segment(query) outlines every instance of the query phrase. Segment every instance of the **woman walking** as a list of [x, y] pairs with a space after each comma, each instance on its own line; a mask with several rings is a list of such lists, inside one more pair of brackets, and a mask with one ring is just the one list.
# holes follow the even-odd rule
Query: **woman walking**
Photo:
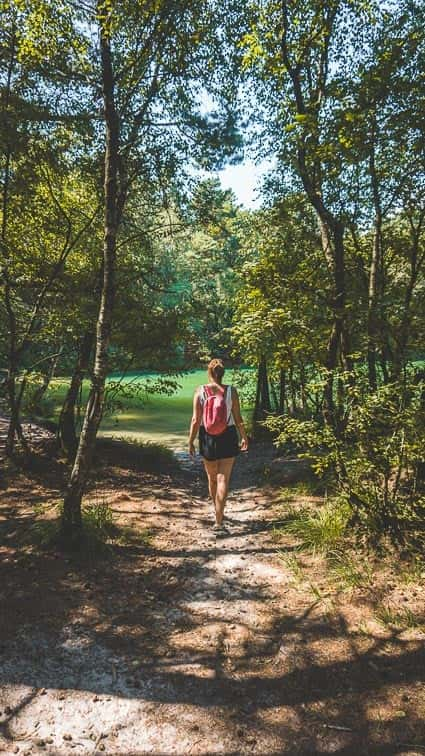
[[[227, 532], [223, 524], [224, 509], [228, 493], [230, 477], [235, 459], [240, 450], [244, 451], [248, 450], [248, 439], [241, 414], [239, 398], [236, 390], [233, 386], [223, 384], [224, 366], [220, 359], [212, 359], [208, 366], [208, 383], [196, 389], [193, 401], [193, 411], [189, 439], [189, 449], [191, 456], [195, 454], [194, 442], [199, 431], [199, 450], [203, 459], [208, 480], [209, 490], [214, 505], [216, 521], [213, 529], [219, 533]], [[240, 448], [237, 430], [238, 428], [242, 441]]]

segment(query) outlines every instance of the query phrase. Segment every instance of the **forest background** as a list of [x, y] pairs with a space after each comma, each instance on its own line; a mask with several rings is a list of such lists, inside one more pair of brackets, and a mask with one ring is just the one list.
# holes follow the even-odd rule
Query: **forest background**
[[[369, 539], [423, 546], [425, 449], [424, 331], [425, 323], [423, 5], [418, 2], [379, 3], [354, 1], [250, 2], [121, 2], [1, 2], [1, 308], [0, 337], [2, 410], [9, 424], [4, 449], [9, 460], [30, 453], [22, 419], [54, 422], [58, 453], [69, 459], [69, 480], [64, 500], [61, 537], [65, 543], [79, 541], [82, 526], [81, 502], [92, 464], [98, 428], [110, 413], [175, 389], [181, 376], [217, 354], [237, 370], [234, 378], [251, 413], [253, 435], [270, 434], [283, 452], [307, 454], [317, 475], [348, 524]], [[262, 185], [263, 207], [248, 211], [215, 179], [204, 175], [246, 155], [273, 165]]]

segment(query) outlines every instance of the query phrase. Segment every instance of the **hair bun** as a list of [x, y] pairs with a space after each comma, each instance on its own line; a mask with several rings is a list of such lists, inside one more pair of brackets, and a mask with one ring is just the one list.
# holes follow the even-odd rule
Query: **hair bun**
[[218, 358], [213, 358], [208, 365], [208, 374], [216, 381], [221, 381], [225, 371], [224, 364], [222, 360]]

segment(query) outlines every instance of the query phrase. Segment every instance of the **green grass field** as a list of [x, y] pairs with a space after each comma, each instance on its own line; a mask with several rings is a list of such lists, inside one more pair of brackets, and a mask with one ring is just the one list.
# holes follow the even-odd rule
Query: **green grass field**
[[[196, 387], [208, 381], [204, 370], [194, 370], [177, 378], [180, 387], [172, 396], [158, 395], [150, 395], [147, 399], [137, 398], [122, 398], [123, 408], [106, 415], [101, 424], [100, 435], [107, 436], [123, 437], [145, 442], [149, 441], [163, 444], [175, 450], [185, 448], [187, 442], [188, 430], [191, 418], [193, 393]], [[52, 417], [57, 418], [68, 384], [67, 380], [58, 378], [50, 385], [49, 398], [54, 407]], [[137, 380], [142, 382], [148, 379], [156, 379], [158, 375], [137, 374], [131, 373], [124, 380], [124, 385]], [[88, 382], [84, 382], [83, 399], [87, 396]], [[109, 381], [116, 381], [118, 377], [111, 376]], [[231, 370], [227, 379], [231, 382]]]

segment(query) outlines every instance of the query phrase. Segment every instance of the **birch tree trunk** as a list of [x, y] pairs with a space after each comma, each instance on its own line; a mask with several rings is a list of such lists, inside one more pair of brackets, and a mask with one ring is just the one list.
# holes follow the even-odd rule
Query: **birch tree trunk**
[[108, 354], [112, 325], [115, 291], [116, 244], [119, 219], [117, 207], [118, 201], [119, 141], [120, 132], [119, 121], [115, 100], [115, 92], [110, 35], [111, 31], [107, 2], [100, 2], [98, 6], [98, 15], [100, 19], [100, 35], [101, 69], [106, 131], [104, 167], [105, 172], [104, 187], [104, 233], [103, 256], [103, 278], [100, 305], [97, 322], [95, 356], [90, 392], [76, 456], [64, 500], [62, 527], [62, 534], [65, 541], [72, 542], [78, 541], [82, 523], [81, 516], [81, 502], [93, 458], [97, 432], [102, 417], [108, 362]]
[[77, 357], [69, 388], [63, 404], [59, 420], [58, 435], [58, 440], [61, 448], [69, 460], [74, 460], [78, 445], [78, 441], [75, 424], [75, 409], [77, 402], [84, 375], [88, 369], [89, 361], [95, 335], [91, 332], [87, 332], [83, 337], [79, 345]]

